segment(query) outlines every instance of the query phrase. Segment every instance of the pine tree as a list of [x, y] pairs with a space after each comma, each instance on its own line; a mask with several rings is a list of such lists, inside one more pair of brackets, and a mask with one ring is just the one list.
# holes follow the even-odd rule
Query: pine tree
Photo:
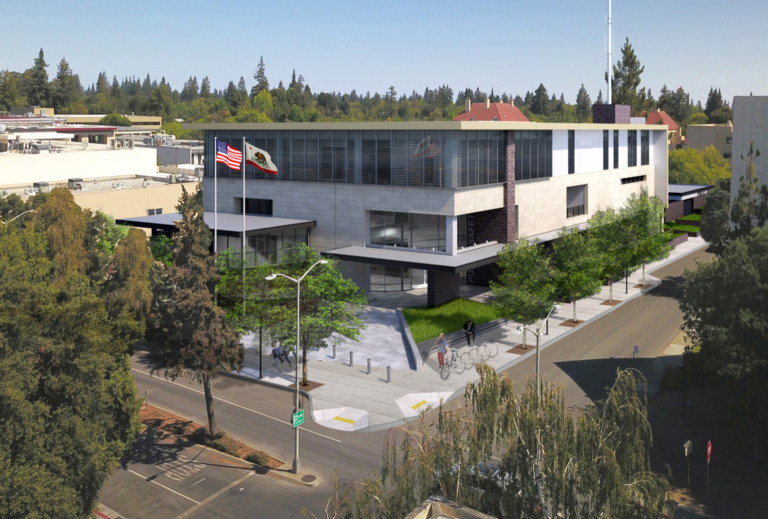
[[151, 81], [150, 74], [148, 73], [141, 87], [142, 90], [146, 93], [148, 93], [151, 89]]
[[150, 326], [152, 331], [152, 350], [155, 355], [153, 372], [164, 371], [165, 376], [174, 379], [187, 376], [203, 385], [210, 436], [215, 438], [218, 433], [216, 425], [211, 385], [211, 380], [222, 370], [232, 371], [241, 369], [244, 361], [244, 349], [237, 334], [226, 321], [224, 310], [214, 303], [214, 294], [219, 275], [215, 262], [215, 256], [209, 252], [212, 236], [203, 219], [202, 191], [199, 186], [195, 193], [190, 195], [182, 185], [182, 194], [177, 208], [183, 217], [177, 222], [178, 232], [173, 235], [172, 266], [161, 273], [162, 280], [156, 289]]
[[269, 91], [269, 83], [265, 73], [265, 67], [264, 63], [263, 56], [261, 56], [257, 70], [253, 76], [256, 81], [256, 83], [251, 91], [251, 98], [253, 98], [257, 95], [263, 90]]
[[641, 66], [640, 62], [627, 38], [621, 50], [622, 57], [617, 64], [613, 66], [612, 100], [614, 104], [621, 104], [631, 106], [632, 114], [636, 114], [642, 107], [638, 107], [638, 91], [641, 81], [641, 76], [644, 71], [644, 66]]
[[237, 86], [237, 89], [239, 92], [247, 94], [246, 84], [244, 79], [245, 78], [241, 76]]
[[207, 76], [203, 78], [202, 84], [200, 90], [199, 97], [204, 98], [206, 98], [211, 97], [210, 82], [208, 77]]
[[577, 121], [580, 123], [586, 123], [591, 114], [591, 99], [582, 83], [576, 98], [576, 111]]
[[79, 77], [73, 73], [66, 59], [63, 57], [58, 66], [57, 76], [51, 84], [53, 106], [56, 110], [60, 110], [79, 101], [82, 95], [82, 88], [80, 82]]
[[600, 105], [604, 104], [604, 98], [603, 100], [602, 90], [599, 90], [598, 96], [596, 100], [595, 104]]
[[118, 99], [121, 97], [122, 93], [120, 86], [116, 77], [117, 76], [113, 76], [113, 80], [110, 91], [110, 96], [115, 98]]
[[109, 95], [109, 86], [107, 78], [106, 72], [100, 72], [97, 79], [96, 88], [96, 94], [100, 94]]
[[532, 113], [539, 115], [548, 115], [550, 112], [550, 101], [547, 90], [542, 83], [539, 85], [531, 99], [530, 109]]
[[41, 47], [38, 57], [34, 60], [34, 64], [29, 74], [30, 78], [27, 85], [26, 92], [27, 100], [30, 105], [43, 107], [50, 106], [50, 88], [48, 80], [48, 75], [46, 69], [48, 65], [45, 60], [43, 50]]
[[719, 89], [711, 88], [708, 95], [705, 106], [704, 111], [708, 118], [715, 110], [721, 109], [724, 105], [722, 95]]

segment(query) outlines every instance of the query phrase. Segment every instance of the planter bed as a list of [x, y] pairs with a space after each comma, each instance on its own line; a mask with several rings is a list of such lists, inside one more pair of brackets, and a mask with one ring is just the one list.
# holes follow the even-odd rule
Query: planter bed
[[699, 227], [701, 226], [701, 221], [691, 220], [677, 219], [673, 224], [680, 225]]
[[678, 245], [687, 241], [689, 236], [689, 233], [674, 233], [668, 242], [672, 247], [676, 247]]
[[700, 232], [700, 228], [696, 226], [685, 224], [676, 224], [668, 223], [664, 225], [666, 229], [675, 233], [685, 232], [691, 237], [698, 237]]

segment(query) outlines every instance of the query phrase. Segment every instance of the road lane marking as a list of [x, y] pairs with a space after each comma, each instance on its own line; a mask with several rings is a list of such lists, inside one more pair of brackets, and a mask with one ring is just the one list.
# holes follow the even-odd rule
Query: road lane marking
[[175, 519], [183, 519], [204, 506], [221, 495], [235, 486], [241, 483], [256, 473], [253, 471], [249, 471], [249, 472], [237, 480], [231, 483], [217, 492], [183, 513], [177, 516]]
[[207, 478], [203, 478], [198, 481], [192, 484], [191, 487], [192, 487], [205, 480]]
[[352, 420], [338, 416], [333, 419], [335, 420], [346, 423], [350, 424], [354, 424], [356, 420]]
[[[201, 503], [189, 497], [154, 480], [151, 480], [150, 482], [159, 486], [164, 489], [169, 491], [198, 505]], [[128, 469], [129, 472], [145, 480], [145, 481], [149, 481], [148, 478], [139, 473], [132, 470]]]
[[411, 407], [412, 409], [416, 409], [428, 403], [426, 400], [423, 400], [412, 406]]
[[[292, 423], [288, 421], [279, 419], [261, 412], [255, 410], [215, 396], [212, 398], [227, 404], [270, 419], [287, 425], [292, 425]], [[131, 370], [142, 374], [154, 379], [170, 383], [197, 393], [204, 396], [204, 392], [182, 384], [160, 377], [156, 377], [147, 372], [133, 368], [132, 367]], [[342, 441], [302, 427], [301, 430], [327, 439], [338, 443], [342, 443]]]

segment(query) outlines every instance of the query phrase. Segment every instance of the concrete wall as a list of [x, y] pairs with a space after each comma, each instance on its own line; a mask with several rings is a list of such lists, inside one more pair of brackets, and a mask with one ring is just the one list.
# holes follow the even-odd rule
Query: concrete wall
[[99, 150], [69, 151], [60, 153], [33, 155], [10, 153], [0, 155], [0, 186], [30, 186], [35, 182], [65, 182], [69, 178], [78, 178], [89, 179], [109, 177], [151, 175], [157, 173], [156, 150], [149, 148], [130, 150]]
[[[756, 150], [760, 150], [761, 154], [755, 161], [757, 177], [762, 184], [768, 184], [768, 123], [768, 96], [736, 96], [732, 106], [734, 111], [733, 156], [731, 164], [731, 202], [735, 198], [738, 188], [740, 176], [746, 174], [747, 156], [751, 142]], [[744, 161], [739, 157], [744, 155]]]
[[[558, 230], [564, 226], [571, 226], [586, 222], [595, 211], [609, 207], [620, 208], [632, 193], [640, 194], [643, 189], [647, 189], [650, 194], [655, 192], [656, 182], [654, 165], [623, 169], [574, 174], [537, 180], [516, 183], [515, 196], [519, 217], [518, 226], [520, 237], [527, 237]], [[574, 186], [587, 184], [586, 215], [566, 219], [566, 194], [568, 186]], [[621, 178], [646, 175], [646, 181], [621, 185]], [[666, 192], [666, 180], [664, 180], [664, 189]]]
[[[182, 192], [182, 184], [169, 184], [162, 186], [155, 186], [148, 188], [139, 188], [116, 190], [82, 191], [72, 191], [76, 203], [81, 207], [95, 210], [100, 210], [116, 219], [143, 216], [147, 216], [147, 209], [163, 208], [163, 213], [171, 213], [176, 212], [175, 206], [177, 205]], [[184, 186], [192, 193], [195, 189], [195, 183], [185, 183]]]
[[[728, 154], [732, 154], [733, 147], [732, 143], [728, 143], [727, 139], [733, 137], [733, 125], [690, 125], [687, 127], [686, 144], [688, 148], [703, 150], [709, 146], [713, 146], [719, 151], [721, 155]], [[730, 162], [730, 158], [726, 159]]]
[[[603, 169], [603, 130], [575, 130], [575, 174], [597, 171]], [[553, 134], [553, 177], [568, 175], [568, 130], [555, 130]], [[655, 139], [665, 135], [664, 130], [653, 130], [649, 127], [651, 144], [649, 154], [649, 163], [655, 165], [657, 156], [660, 163], [666, 164], [666, 154], [662, 154], [654, 146]], [[628, 160], [627, 146], [628, 140], [628, 130], [619, 130], [619, 168], [627, 168]], [[614, 148], [617, 144], [614, 140], [614, 131], [609, 129], [609, 169], [613, 169]], [[641, 135], [638, 130], [637, 149], [637, 161], [639, 165], [641, 158]]]

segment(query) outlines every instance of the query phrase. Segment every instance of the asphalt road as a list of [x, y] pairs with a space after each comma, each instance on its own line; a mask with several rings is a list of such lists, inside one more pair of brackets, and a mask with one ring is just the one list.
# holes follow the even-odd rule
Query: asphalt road
[[[542, 373], [549, 380], [563, 385], [569, 406], [580, 407], [604, 396], [606, 387], [614, 381], [617, 368], [635, 367], [643, 371], [652, 367], [653, 360], [675, 337], [683, 320], [677, 303], [680, 293], [680, 279], [684, 270], [695, 268], [694, 259], [710, 259], [711, 255], [699, 250], [656, 271], [653, 275], [666, 280], [661, 286], [620, 306], [561, 340], [542, 350]], [[193, 513], [191, 517], [236, 517], [249, 516], [268, 517], [300, 517], [302, 506], [320, 516], [332, 491], [331, 478], [337, 468], [340, 481], [358, 478], [380, 468], [385, 432], [349, 433], [322, 428], [308, 420], [301, 437], [301, 457], [303, 469], [322, 478], [323, 482], [317, 487], [307, 488], [263, 477], [250, 477], [239, 486], [244, 490], [232, 489]], [[293, 459], [293, 434], [288, 420], [292, 405], [292, 392], [236, 378], [221, 376], [214, 381], [215, 409], [218, 425], [232, 436], [287, 462]], [[150, 377], [141, 353], [133, 357], [135, 381], [141, 395], [148, 389], [149, 403], [206, 424], [204, 400], [201, 388], [195, 383], [180, 381], [174, 384], [159, 377]], [[531, 357], [507, 371], [514, 381], [521, 382], [535, 370], [535, 358]], [[117, 509], [129, 519], [151, 516]], [[109, 498], [112, 484], [120, 483], [112, 479], [101, 495]], [[640, 349], [639, 359], [632, 359], [632, 348], [637, 344]], [[617, 299], [622, 296], [616, 285]]]

